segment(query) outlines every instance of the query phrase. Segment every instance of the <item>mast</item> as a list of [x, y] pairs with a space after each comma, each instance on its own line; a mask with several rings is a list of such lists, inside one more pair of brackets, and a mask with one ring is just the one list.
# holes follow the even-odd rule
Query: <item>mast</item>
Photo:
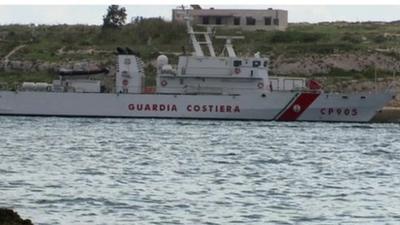
[[194, 52], [196, 56], [204, 56], [204, 54], [201, 47], [199, 42], [197, 41], [195, 32], [194, 32], [193, 28], [190, 23], [190, 19], [189, 17], [185, 17], [187, 29], [188, 34], [190, 35], [192, 45], [195, 52]]
[[[199, 56], [201, 57], [205, 56], [205, 55], [201, 46], [202, 45], [207, 45], [208, 49], [208, 51], [211, 57], [215, 57], [216, 56], [211, 37], [213, 33], [211, 27], [207, 25], [207, 31], [205, 32], [195, 32], [191, 24], [191, 20], [193, 19], [190, 15], [189, 10], [185, 10], [185, 9], [182, 5], [182, 9], [186, 11], [185, 12], [186, 14], [184, 18], [186, 22], [187, 31], [190, 37], [192, 45], [193, 45], [194, 53], [195, 56]], [[216, 36], [217, 39], [225, 39], [226, 41], [222, 54], [226, 51], [228, 56], [233, 58], [237, 57], [237, 56], [233, 48], [232, 41], [232, 40], [237, 39], [244, 39], [244, 36]], [[201, 42], [197, 40], [196, 35], [203, 35], [205, 41]]]
[[216, 39], [225, 39], [226, 41], [224, 48], [222, 52], [223, 55], [225, 51], [226, 51], [229, 57], [237, 57], [235, 52], [233, 48], [232, 41], [234, 39], [244, 39], [244, 37], [242, 36], [216, 36]]
[[[190, 36], [194, 51], [195, 56], [205, 56], [203, 51], [201, 45], [207, 45], [208, 49], [208, 51], [211, 57], [215, 57], [215, 50], [214, 50], [211, 38], [212, 32], [210, 27], [207, 27], [207, 31], [205, 32], [195, 32], [192, 26], [191, 27], [190, 19], [189, 17], [185, 17], [187, 29]], [[197, 41], [196, 35], [203, 35], [205, 41], [201, 42]]]
[[[201, 45], [207, 45], [208, 49], [208, 51], [211, 57], [215, 57], [215, 50], [214, 50], [211, 38], [212, 32], [210, 27], [207, 27], [207, 31], [205, 32], [195, 32], [191, 24], [191, 22], [192, 18], [190, 17], [189, 12], [190, 11], [186, 10], [186, 15], [184, 19], [185, 19], [186, 23], [187, 31], [190, 37], [192, 45], [193, 45], [194, 53], [195, 56], [201, 56], [199, 57], [205, 56], [205, 55], [202, 49]], [[205, 41], [201, 42], [197, 40], [196, 35], [203, 35]], [[183, 9], [184, 11], [184, 6]]]

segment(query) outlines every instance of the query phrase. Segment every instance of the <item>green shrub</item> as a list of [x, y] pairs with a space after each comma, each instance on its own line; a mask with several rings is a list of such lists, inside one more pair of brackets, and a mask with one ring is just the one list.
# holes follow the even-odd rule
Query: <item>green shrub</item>
[[378, 35], [374, 37], [373, 40], [374, 42], [380, 44], [386, 41], [386, 38], [382, 35]]
[[277, 31], [279, 32], [274, 32], [270, 40], [271, 43], [293, 43], [297, 42], [302, 43], [309, 43], [316, 42], [320, 41], [323, 37], [323, 34], [319, 33], [313, 33], [297, 31], [287, 31], [285, 32], [281, 31]]
[[355, 44], [361, 43], [362, 41], [362, 36], [356, 33], [350, 33], [347, 32], [342, 36], [341, 40], [344, 41], [349, 42]]

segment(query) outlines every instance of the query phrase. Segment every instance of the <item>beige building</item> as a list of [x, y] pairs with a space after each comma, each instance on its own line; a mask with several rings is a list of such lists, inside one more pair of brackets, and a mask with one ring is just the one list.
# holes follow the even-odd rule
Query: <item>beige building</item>
[[208, 9], [203, 9], [197, 5], [192, 5], [190, 9], [177, 8], [172, 10], [172, 15], [173, 21], [183, 22], [186, 14], [193, 19], [193, 25], [215, 26], [225, 28], [239, 28], [245, 30], [279, 30], [283, 31], [287, 29], [288, 25], [288, 12], [285, 10], [271, 9], [273, 8], [265, 9], [216, 9], [212, 8]]

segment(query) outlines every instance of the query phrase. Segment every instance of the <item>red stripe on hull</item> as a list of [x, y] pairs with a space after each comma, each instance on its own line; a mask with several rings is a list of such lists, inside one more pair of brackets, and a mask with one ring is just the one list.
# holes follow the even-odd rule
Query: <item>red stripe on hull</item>
[[317, 99], [320, 94], [321, 93], [301, 93], [297, 99], [288, 107], [287, 108], [285, 112], [281, 114], [281, 116], [276, 120], [281, 121], [293, 121], [297, 120], [306, 109]]

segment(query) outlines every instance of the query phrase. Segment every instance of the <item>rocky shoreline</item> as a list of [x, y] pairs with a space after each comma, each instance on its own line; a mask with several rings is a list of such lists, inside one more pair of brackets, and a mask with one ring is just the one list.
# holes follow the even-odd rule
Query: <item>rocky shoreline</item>
[[385, 107], [379, 112], [377, 114], [371, 121], [371, 122], [376, 123], [399, 123], [400, 121], [400, 107]]
[[22, 219], [18, 214], [18, 213], [11, 209], [4, 208], [0, 208], [0, 225], [33, 225], [32, 221], [28, 219]]

